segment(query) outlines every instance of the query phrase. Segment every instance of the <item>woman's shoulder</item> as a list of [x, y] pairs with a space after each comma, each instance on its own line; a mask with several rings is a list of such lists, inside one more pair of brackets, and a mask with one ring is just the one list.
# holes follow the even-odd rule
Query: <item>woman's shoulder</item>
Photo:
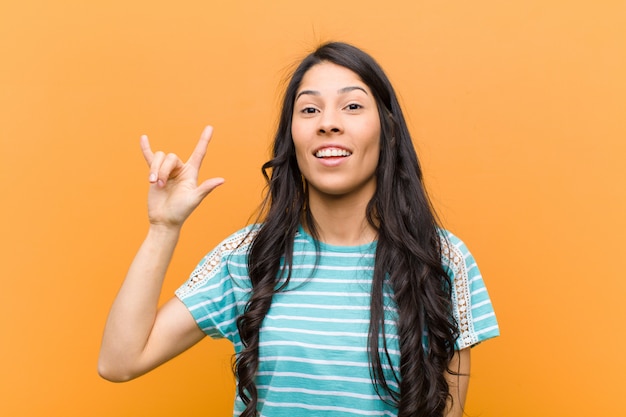
[[230, 285], [230, 280], [223, 278], [233, 272], [242, 272], [237, 275], [245, 276], [245, 270], [247, 266], [247, 262], [246, 258], [249, 247], [258, 231], [258, 225], [253, 224], [240, 229], [224, 239], [202, 258], [193, 271], [186, 283], [179, 288], [176, 293], [181, 300], [195, 293], [199, 288], [203, 288], [215, 279], [222, 285]]
[[448, 269], [454, 276], [460, 272], [469, 273], [476, 265], [474, 258], [464, 241], [460, 239], [457, 235], [446, 229], [440, 228], [439, 232], [441, 249], [442, 261], [444, 268]]
[[205, 275], [219, 265], [234, 259], [240, 262], [245, 258], [254, 239], [259, 229], [259, 225], [253, 224], [242, 228], [233, 233], [224, 239], [202, 258], [197, 267], [196, 272], [204, 270]]
[[443, 253], [447, 254], [456, 252], [464, 254], [464, 255], [469, 253], [469, 250], [463, 240], [461, 240], [457, 235], [446, 229], [440, 228], [438, 229], [440, 240], [441, 248]]
[[227, 252], [239, 252], [241, 251], [246, 252], [256, 236], [261, 226], [260, 224], [251, 224], [236, 231], [224, 239], [216, 246], [212, 252], [218, 252], [222, 253]]

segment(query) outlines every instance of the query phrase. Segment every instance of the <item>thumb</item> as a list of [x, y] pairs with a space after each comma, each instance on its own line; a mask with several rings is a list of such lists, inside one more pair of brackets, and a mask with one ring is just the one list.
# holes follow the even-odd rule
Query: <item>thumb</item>
[[201, 199], [205, 198], [206, 196], [216, 188], [221, 185], [225, 182], [224, 178], [218, 177], [206, 180], [197, 187], [197, 191]]

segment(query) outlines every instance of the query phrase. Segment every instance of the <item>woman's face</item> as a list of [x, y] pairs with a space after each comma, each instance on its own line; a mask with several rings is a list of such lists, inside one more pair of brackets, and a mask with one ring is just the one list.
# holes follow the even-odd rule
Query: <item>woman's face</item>
[[296, 95], [292, 123], [292, 134], [298, 166], [309, 185], [309, 198], [330, 198], [352, 196], [370, 201], [376, 188], [375, 172], [378, 164], [380, 145], [380, 121], [376, 102], [372, 93], [365, 83], [352, 70], [327, 62], [323, 62], [310, 68], [303, 78]]

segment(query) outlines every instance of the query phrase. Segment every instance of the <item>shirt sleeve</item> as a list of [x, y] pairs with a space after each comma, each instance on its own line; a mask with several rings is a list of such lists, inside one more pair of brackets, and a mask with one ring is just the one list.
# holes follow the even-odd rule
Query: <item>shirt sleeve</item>
[[460, 334], [455, 345], [457, 350], [473, 346], [481, 342], [499, 335], [499, 328], [495, 313], [486, 287], [475, 260], [464, 243], [451, 233], [446, 231], [442, 240], [443, 266], [451, 279], [453, 300], [453, 313], [459, 327]]
[[243, 312], [249, 291], [246, 256], [247, 248], [250, 238], [249, 233], [244, 229], [225, 240], [201, 260], [185, 283], [176, 290], [175, 294], [183, 302], [194, 318], [198, 326], [204, 333], [213, 338], [226, 338], [235, 343], [239, 342], [236, 321], [238, 316]]

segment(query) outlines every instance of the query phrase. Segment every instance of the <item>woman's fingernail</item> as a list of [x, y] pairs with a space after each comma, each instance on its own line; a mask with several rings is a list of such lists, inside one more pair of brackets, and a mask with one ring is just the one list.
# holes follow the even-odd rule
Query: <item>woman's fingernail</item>
[[155, 173], [151, 173], [149, 176], [149, 181], [151, 182], [155, 182], [157, 178], [157, 175]]

